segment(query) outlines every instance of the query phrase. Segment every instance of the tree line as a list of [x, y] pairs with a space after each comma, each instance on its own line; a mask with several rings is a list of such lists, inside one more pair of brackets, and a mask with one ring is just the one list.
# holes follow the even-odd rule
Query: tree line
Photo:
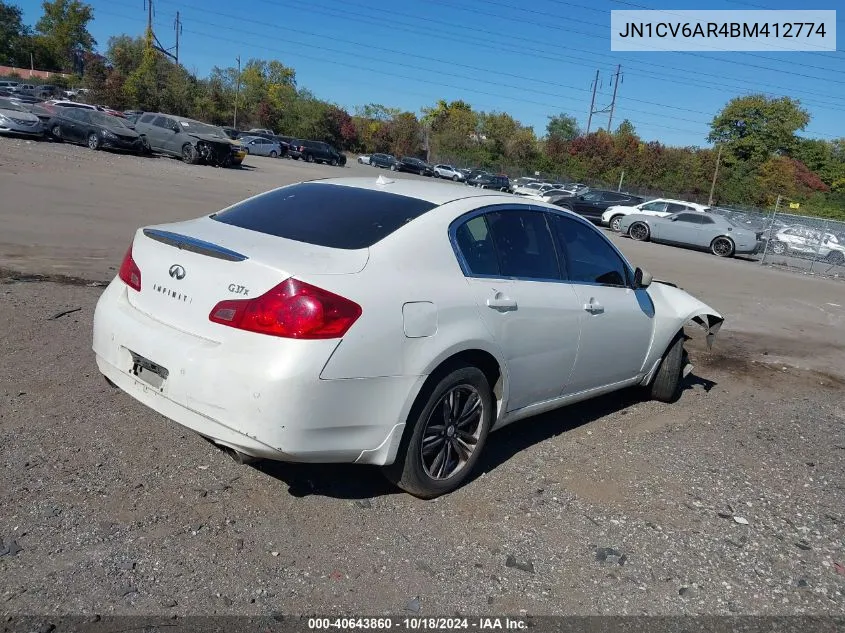
[[615, 186], [624, 175], [624, 188], [707, 201], [720, 147], [721, 153], [714, 203], [770, 207], [780, 195], [785, 202], [800, 202], [801, 213], [845, 219], [845, 138], [827, 140], [802, 138], [811, 116], [796, 99], [750, 95], [734, 98], [712, 119], [708, 138], [714, 148], [676, 147], [642, 139], [627, 119], [614, 130], [583, 133], [575, 118], [564, 113], [551, 115], [542, 137], [507, 113], [478, 111], [465, 101], [441, 100], [414, 113], [379, 104], [362, 105], [352, 112], [317, 96], [298, 83], [295, 70], [277, 60], [250, 59], [241, 69], [216, 67], [204, 78], [178, 65], [153, 47], [151, 32], [140, 38], [122, 34], [110, 37], [102, 53], [86, 28], [94, 15], [92, 7], [78, 0], [43, 1], [43, 15], [32, 28], [22, 23], [20, 8], [0, 0], [0, 62], [66, 72], [76, 75], [69, 83], [91, 89], [89, 100], [118, 109], [161, 111], [223, 125], [237, 124], [239, 128], [271, 128], [279, 134], [326, 141], [346, 151], [420, 156], [429, 160], [502, 171], [512, 176], [537, 172], [596, 185]]

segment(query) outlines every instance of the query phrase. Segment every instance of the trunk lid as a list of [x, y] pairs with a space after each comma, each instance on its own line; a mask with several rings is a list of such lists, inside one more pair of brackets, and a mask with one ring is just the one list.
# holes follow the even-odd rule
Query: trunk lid
[[322, 247], [273, 236], [221, 223], [207, 217], [179, 223], [153, 226], [137, 230], [132, 248], [133, 259], [141, 272], [141, 292], [130, 290], [128, 294], [130, 305], [157, 320], [187, 333], [218, 341], [232, 333], [231, 329], [211, 322], [208, 315], [219, 301], [256, 298], [290, 277], [311, 274], [353, 274], [363, 270], [369, 257], [369, 249], [347, 250]]

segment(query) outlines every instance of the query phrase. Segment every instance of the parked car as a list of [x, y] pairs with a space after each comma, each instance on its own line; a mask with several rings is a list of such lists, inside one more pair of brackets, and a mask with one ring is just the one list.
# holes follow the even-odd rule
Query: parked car
[[534, 180], [529, 182], [523, 182], [517, 186], [516, 181], [513, 184], [512, 192], [517, 195], [522, 195], [520, 196], [536, 194], [535, 193], [546, 184], [538, 180]]
[[376, 153], [371, 155], [369, 164], [374, 167], [388, 168], [394, 171], [397, 171], [398, 160], [393, 155], [380, 153]]
[[0, 134], [15, 134], [36, 136], [40, 137], [44, 135], [44, 128], [39, 117], [31, 113], [23, 106], [8, 99], [0, 98]]
[[632, 207], [645, 201], [643, 197], [613, 191], [597, 190], [591, 190], [587, 193], [561, 199], [555, 203], [563, 208], [571, 210], [594, 222], [600, 222], [603, 212], [611, 206], [627, 205]]
[[79, 108], [56, 108], [51, 124], [51, 132], [54, 138], [63, 141], [86, 145], [93, 150], [108, 148], [130, 151], [139, 154], [145, 152], [145, 146], [139, 134], [127, 126], [122, 119], [98, 111]]
[[427, 163], [419, 158], [404, 156], [399, 161], [397, 165], [397, 171], [407, 172], [427, 176], [434, 176], [434, 169]]
[[835, 234], [801, 226], [790, 226], [777, 232], [770, 246], [771, 252], [778, 255], [793, 255], [815, 257], [823, 259], [833, 264], [840, 265], [845, 263], [845, 242], [840, 241]]
[[467, 185], [484, 189], [493, 189], [505, 192], [510, 192], [510, 184], [509, 180], [506, 176], [485, 174], [480, 174], [467, 181]]
[[284, 186], [191, 221], [148, 226], [135, 232], [117, 275], [98, 299], [93, 319], [93, 348], [99, 371], [115, 386], [153, 410], [213, 441], [241, 463], [261, 458], [298, 462], [350, 462], [383, 466], [389, 480], [416, 496], [430, 498], [452, 491], [471, 475], [491, 430], [579, 401], [638, 385], [653, 399], [673, 403], [680, 395], [681, 379], [689, 369], [684, 349], [686, 323], [701, 325], [710, 344], [724, 322], [722, 315], [674, 285], [654, 281], [648, 273], [633, 266], [600, 230], [576, 215], [544, 203], [525, 203], [512, 196], [437, 183], [382, 178], [335, 179]]
[[151, 150], [179, 158], [190, 164], [202, 163], [229, 167], [233, 161], [233, 143], [219, 127], [193, 120], [161, 113], [144, 113], [135, 124], [136, 130], [143, 136]]
[[263, 156], [267, 156], [273, 158], [277, 158], [282, 155], [283, 151], [279, 142], [269, 140], [263, 137], [253, 136], [244, 136], [239, 139], [246, 152], [252, 155]]
[[529, 177], [525, 176], [523, 177], [519, 177], [511, 181], [512, 182], [512, 186], [515, 192], [517, 188], [522, 187], [531, 183], [540, 183], [541, 181], [538, 177]]
[[364, 164], [369, 165], [370, 163], [370, 155], [359, 155], [356, 161], [360, 164]]
[[255, 135], [257, 134], [262, 135], [266, 135], [275, 136], [275, 132], [273, 130], [264, 128], [252, 128], [246, 132], [251, 135]]
[[710, 212], [710, 207], [696, 203], [663, 198], [659, 198], [632, 206], [615, 205], [608, 208], [601, 216], [601, 225], [608, 226], [615, 232], [620, 232], [619, 224], [623, 216], [635, 213], [663, 217], [684, 211], [697, 212]]
[[450, 165], [442, 164], [436, 164], [433, 169], [435, 177], [449, 179], [455, 182], [464, 181], [466, 177], [463, 172]]
[[8, 91], [13, 92], [17, 89], [20, 84], [16, 81], [8, 81], [4, 80], [0, 82], [0, 90], [4, 90]]
[[238, 135], [239, 138], [250, 137], [258, 137], [263, 138], [271, 142], [279, 145], [278, 157], [290, 156], [290, 143], [295, 140], [290, 137], [283, 137], [261, 130], [256, 132], [240, 132]]
[[333, 166], [345, 166], [346, 162], [346, 156], [328, 143], [319, 141], [303, 140], [294, 140], [295, 148], [292, 145], [292, 152], [291, 157], [301, 159], [307, 162], [315, 162], [329, 164]]
[[742, 227], [719, 215], [687, 211], [663, 217], [640, 214], [631, 214], [623, 217], [620, 222], [620, 231], [638, 241], [650, 241], [704, 250], [708, 250], [719, 257], [731, 257], [737, 254], [754, 254], [763, 249], [762, 233], [756, 233]]

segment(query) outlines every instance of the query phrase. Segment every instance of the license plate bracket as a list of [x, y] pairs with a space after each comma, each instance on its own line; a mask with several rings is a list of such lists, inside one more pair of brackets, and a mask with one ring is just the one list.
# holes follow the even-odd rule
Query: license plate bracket
[[132, 360], [132, 366], [130, 373], [159, 391], [163, 391], [164, 384], [169, 375], [168, 369], [130, 350], [129, 350]]

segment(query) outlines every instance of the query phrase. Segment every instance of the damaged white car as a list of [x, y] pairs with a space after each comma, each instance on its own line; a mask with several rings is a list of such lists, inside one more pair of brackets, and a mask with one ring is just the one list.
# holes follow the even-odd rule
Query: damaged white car
[[448, 184], [378, 178], [320, 180], [282, 187], [240, 202], [218, 213], [188, 221], [138, 229], [117, 275], [99, 299], [94, 319], [93, 346], [100, 372], [112, 383], [152, 409], [218, 444], [241, 463], [259, 458], [298, 462], [349, 462], [382, 466], [389, 479], [412, 494], [428, 499], [453, 490], [467, 478], [481, 455], [489, 432], [546, 411], [638, 384], [662, 402], [677, 399], [686, 364], [684, 325], [693, 321], [704, 328], [710, 344], [724, 317], [685, 292], [633, 267], [601, 232], [579, 216], [552, 205], [474, 188], [459, 190]]

